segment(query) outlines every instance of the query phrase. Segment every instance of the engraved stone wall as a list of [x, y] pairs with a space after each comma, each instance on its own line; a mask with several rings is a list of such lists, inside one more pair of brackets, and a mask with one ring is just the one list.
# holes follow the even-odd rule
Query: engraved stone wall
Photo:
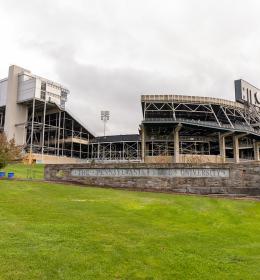
[[220, 194], [243, 195], [255, 196], [260, 195], [260, 163], [229, 164], [192, 164], [155, 164], [133, 163], [111, 164], [73, 164], [51, 165], [46, 165], [45, 170], [45, 180], [57, 180], [62, 181], [75, 182], [90, 186], [99, 186], [154, 191], [205, 194]]

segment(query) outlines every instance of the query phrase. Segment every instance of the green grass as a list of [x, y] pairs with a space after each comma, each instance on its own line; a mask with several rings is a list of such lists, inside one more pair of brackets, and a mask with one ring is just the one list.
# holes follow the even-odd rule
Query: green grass
[[30, 165], [26, 165], [21, 163], [22, 164], [9, 164], [4, 170], [4, 171], [9, 172], [14, 172], [15, 174], [15, 178], [20, 178], [24, 179], [29, 178], [39, 179], [43, 179], [44, 169], [44, 165], [42, 164], [35, 164], [31, 166]]
[[17, 181], [0, 181], [0, 279], [118, 279], [256, 279], [260, 279], [260, 203], [252, 201], [240, 201], [202, 197], [135, 192], [54, 184]]

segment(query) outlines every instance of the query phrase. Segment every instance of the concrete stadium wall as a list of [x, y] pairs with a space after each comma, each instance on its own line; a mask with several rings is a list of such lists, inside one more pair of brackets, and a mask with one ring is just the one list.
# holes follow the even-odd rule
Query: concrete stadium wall
[[49, 155], [43, 155], [43, 156], [40, 154], [33, 154], [32, 157], [36, 162], [36, 163], [51, 164], [71, 164], [82, 163], [85, 161], [83, 160], [78, 158], [61, 156]]
[[[217, 155], [208, 155], [184, 154], [180, 154], [179, 159], [181, 163], [195, 163], [193, 164], [200, 163], [222, 163], [225, 161], [224, 160], [223, 156]], [[146, 156], [145, 159], [145, 163], [173, 163], [174, 159], [174, 157], [172, 156]]]
[[193, 164], [202, 163], [223, 163], [224, 161], [224, 157], [219, 155], [200, 155], [184, 154], [180, 154], [180, 162], [185, 163], [195, 163]]
[[[198, 194], [210, 194], [239, 195], [256, 196], [260, 195], [260, 162], [253, 163], [233, 164], [228, 163], [222, 164], [146, 164], [142, 163], [108, 164], [80, 164], [46, 165], [45, 170], [45, 180], [75, 182], [80, 183], [84, 185], [88, 185], [141, 190], [167, 192], [187, 193]], [[180, 173], [187, 174], [198, 171], [197, 177], [187, 176], [178, 177], [173, 177], [158, 175], [154, 176], [128, 176], [129, 173], [142, 174], [145, 169], [148, 173], [161, 174]], [[218, 176], [214, 172], [219, 172], [220, 170], [225, 171], [228, 176]], [[91, 175], [100, 172], [101, 176]], [[206, 177], [200, 176], [200, 174], [206, 174]], [[122, 172], [123, 176], [116, 176]], [[114, 177], [110, 174], [116, 174]], [[81, 177], [79, 175], [81, 170]]]
[[173, 161], [173, 156], [145, 156], [145, 163], [149, 164], [158, 163], [172, 163]]

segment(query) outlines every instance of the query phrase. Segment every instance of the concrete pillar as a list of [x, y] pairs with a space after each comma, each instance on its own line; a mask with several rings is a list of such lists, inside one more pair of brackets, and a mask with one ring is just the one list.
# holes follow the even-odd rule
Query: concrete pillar
[[45, 130], [46, 114], [46, 99], [45, 97], [44, 104], [43, 119], [42, 123], [43, 123], [42, 131], [41, 136], [41, 146], [42, 162], [43, 160], [44, 149], [45, 141]]
[[220, 155], [221, 155], [223, 159], [223, 163], [225, 163], [226, 159], [226, 147], [225, 140], [225, 136], [220, 135], [219, 140]]
[[[73, 157], [74, 147], [73, 143], [74, 131], [74, 120], [72, 119], [71, 134], [71, 157]], [[57, 115], [56, 118], [57, 120]]]
[[239, 137], [237, 136], [233, 136], [233, 149], [234, 161], [235, 163], [239, 163]]
[[98, 143], [97, 146], [97, 159], [100, 159], [100, 143]]
[[179, 163], [180, 161], [180, 155], [179, 148], [180, 144], [179, 137], [179, 132], [181, 128], [181, 126], [179, 123], [178, 126], [175, 128], [174, 133], [174, 163]]
[[141, 127], [141, 153], [142, 151], [141, 156], [142, 162], [145, 162], [145, 128], [143, 124]]
[[[7, 88], [6, 107], [5, 118], [4, 131], [6, 135], [8, 140], [14, 139], [17, 145], [24, 145], [26, 141], [26, 134], [25, 123], [27, 122], [28, 112], [28, 106], [21, 104], [17, 104], [18, 94], [18, 74], [26, 70], [17, 66], [13, 65], [9, 67], [8, 81]], [[18, 125], [22, 123], [23, 125]]]
[[259, 153], [260, 146], [260, 142], [255, 142], [254, 145], [254, 158], [256, 161], [260, 161], [260, 151]]
[[[31, 119], [32, 117], [31, 122], [31, 131], [30, 146], [30, 162], [31, 160], [31, 158], [33, 150], [33, 143], [34, 129], [34, 125], [35, 109], [35, 98], [33, 98], [32, 116]], [[31, 162], [29, 163], [31, 164]]]
[[[57, 154], [59, 157], [60, 153], [60, 135], [61, 119], [61, 111], [59, 111], [58, 126], [58, 132], [57, 147]], [[81, 141], [80, 143], [80, 151], [81, 149]], [[80, 159], [81, 157], [81, 151], [80, 153]], [[81, 133], [80, 136], [81, 138]]]
[[[230, 136], [234, 133], [232, 132], [225, 132], [227, 133], [219, 134], [219, 144], [220, 154], [223, 158], [223, 162], [226, 162], [226, 137]], [[243, 133], [242, 137], [244, 135]], [[239, 137], [241, 137], [240, 135]]]

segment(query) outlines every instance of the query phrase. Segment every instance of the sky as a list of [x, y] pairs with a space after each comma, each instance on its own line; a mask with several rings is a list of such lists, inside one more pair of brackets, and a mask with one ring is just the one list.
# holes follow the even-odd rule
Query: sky
[[9, 65], [15, 64], [30, 70], [35, 74], [58, 82], [69, 88], [70, 92], [67, 108], [98, 136], [103, 134], [103, 125], [100, 118], [100, 110], [109, 110], [111, 115], [107, 128], [107, 134], [138, 133], [138, 127], [142, 120], [140, 99], [142, 94], [174, 94], [216, 97], [234, 100], [234, 80], [242, 78], [260, 88], [260, 0], [254, 0], [147, 0], [22, 0], [0, 0], [0, 23], [1, 29], [0, 52], [0, 78], [6, 77]]

